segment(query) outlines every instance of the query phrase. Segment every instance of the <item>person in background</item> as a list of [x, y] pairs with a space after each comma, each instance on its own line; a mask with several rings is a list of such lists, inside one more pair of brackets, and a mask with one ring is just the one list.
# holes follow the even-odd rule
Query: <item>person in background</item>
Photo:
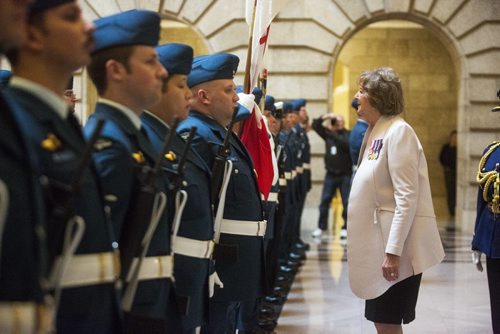
[[[363, 116], [356, 116], [358, 117], [357, 121], [353, 127], [349, 139], [349, 148], [353, 169], [353, 174], [351, 180], [351, 182], [354, 177], [355, 173], [357, 169], [359, 155], [364, 136], [368, 127], [368, 123], [363, 119]], [[358, 101], [355, 97], [352, 101], [351, 105], [356, 112], [358, 108]]]
[[313, 120], [312, 127], [325, 142], [325, 156], [324, 158], [326, 171], [319, 209], [320, 213], [318, 223], [318, 228], [312, 232], [313, 237], [320, 238], [322, 234], [328, 227], [328, 218], [331, 202], [338, 188], [341, 194], [343, 209], [342, 213], [343, 223], [341, 231], [341, 238], [346, 238], [348, 200], [350, 188], [352, 169], [352, 164], [349, 149], [349, 141], [350, 131], [345, 129], [344, 117], [332, 113], [328, 113]]
[[[479, 184], [477, 202], [477, 212], [473, 238], [472, 242], [473, 260], [479, 271], [483, 271], [481, 260], [481, 253], [486, 254], [486, 262], [493, 333], [500, 333], [500, 226], [500, 200], [498, 196], [500, 193], [500, 171], [498, 167], [500, 163], [500, 142], [495, 141], [485, 149], [480, 160], [476, 179]], [[500, 112], [500, 105], [492, 109], [493, 112]], [[496, 94], [500, 100], [500, 89]]]
[[365, 317], [374, 323], [378, 333], [402, 333], [402, 323], [407, 324], [415, 319], [415, 310], [422, 273], [426, 269], [441, 262], [444, 257], [444, 252], [438, 231], [433, 207], [426, 160], [422, 147], [413, 129], [399, 115], [404, 111], [404, 102], [402, 86], [398, 74], [391, 68], [379, 68], [361, 74], [358, 91], [355, 96], [359, 102], [357, 113], [365, 119], [369, 125], [361, 148], [360, 163], [353, 181], [349, 200], [347, 252], [350, 286], [355, 295], [365, 300]]
[[73, 85], [73, 80], [72, 76], [68, 82], [68, 83], [64, 92], [64, 96], [70, 108], [69, 109], [72, 114], [76, 113], [75, 112], [75, 108], [77, 100], [78, 100], [75, 93], [74, 94]]
[[448, 210], [451, 220], [446, 228], [448, 232], [453, 232], [455, 229], [455, 225], [453, 219], [455, 215], [456, 199], [456, 172], [457, 150], [457, 131], [453, 130], [450, 134], [448, 143], [444, 144], [440, 152], [439, 159], [444, 171], [446, 192], [447, 194], [447, 202]]

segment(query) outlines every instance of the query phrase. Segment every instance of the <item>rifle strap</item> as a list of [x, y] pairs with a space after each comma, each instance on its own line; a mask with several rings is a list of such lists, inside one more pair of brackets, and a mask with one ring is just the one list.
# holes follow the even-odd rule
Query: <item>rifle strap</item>
[[173, 219], [172, 230], [172, 239], [173, 239], [177, 236], [180, 225], [182, 215], [188, 198], [188, 193], [184, 190], [180, 190], [176, 193], [175, 198], [175, 214]]
[[217, 209], [214, 225], [214, 240], [217, 245], [220, 239], [221, 227], [223, 216], [227, 189], [232, 171], [233, 165], [231, 160], [227, 160], [225, 166], [224, 174], [219, 198], [219, 203]]

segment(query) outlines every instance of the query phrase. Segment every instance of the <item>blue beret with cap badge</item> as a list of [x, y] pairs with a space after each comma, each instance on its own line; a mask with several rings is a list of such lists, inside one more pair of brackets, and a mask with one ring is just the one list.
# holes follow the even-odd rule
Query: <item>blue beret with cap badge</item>
[[239, 64], [239, 58], [233, 54], [219, 53], [220, 54], [215, 54], [199, 56], [194, 58], [193, 61], [191, 72], [188, 77], [188, 86], [191, 87], [195, 86], [204, 82], [223, 79], [233, 79]]
[[169, 74], [179, 74], [188, 75], [191, 71], [192, 64], [193, 60], [193, 50], [191, 46], [185, 44], [175, 43], [170, 43], [168, 44], [164, 44], [156, 47], [160, 63], [166, 68]]
[[94, 48], [93, 53], [117, 46], [137, 45], [156, 46], [158, 43], [160, 35], [160, 17], [158, 13], [146, 10], [129, 10], [129, 11], [118, 13], [95, 20], [96, 29], [94, 33]]

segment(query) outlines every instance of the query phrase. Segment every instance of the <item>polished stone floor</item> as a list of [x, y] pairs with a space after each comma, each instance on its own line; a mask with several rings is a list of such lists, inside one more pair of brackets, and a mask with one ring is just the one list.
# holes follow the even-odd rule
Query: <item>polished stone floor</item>
[[[314, 224], [314, 214], [312, 210], [309, 216], [306, 211], [304, 217], [308, 217], [303, 224], [302, 237], [312, 245], [306, 263], [297, 275], [281, 315], [276, 332], [290, 334], [324, 333], [355, 334], [376, 333], [372, 323], [364, 319], [364, 301], [357, 298], [349, 289], [345, 248], [339, 237], [339, 226], [333, 227], [321, 241], [315, 241], [310, 237]], [[444, 231], [445, 222], [440, 222], [442, 239], [446, 253], [446, 258], [442, 263], [424, 272], [417, 305], [415, 322], [403, 326], [404, 333], [430, 333], [434, 334], [463, 333], [492, 333], [486, 273], [477, 271], [470, 261], [470, 244], [471, 236], [460, 232], [449, 233]]]

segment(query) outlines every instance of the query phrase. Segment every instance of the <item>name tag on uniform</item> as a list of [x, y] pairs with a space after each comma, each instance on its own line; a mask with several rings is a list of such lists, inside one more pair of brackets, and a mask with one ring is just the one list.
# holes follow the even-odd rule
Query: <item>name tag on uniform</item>
[[337, 148], [336, 146], [332, 146], [330, 149], [330, 155], [336, 155], [337, 153]]
[[372, 140], [368, 154], [368, 159], [371, 160], [377, 160], [379, 156], [381, 150], [383, 146], [383, 139], [376, 139]]

